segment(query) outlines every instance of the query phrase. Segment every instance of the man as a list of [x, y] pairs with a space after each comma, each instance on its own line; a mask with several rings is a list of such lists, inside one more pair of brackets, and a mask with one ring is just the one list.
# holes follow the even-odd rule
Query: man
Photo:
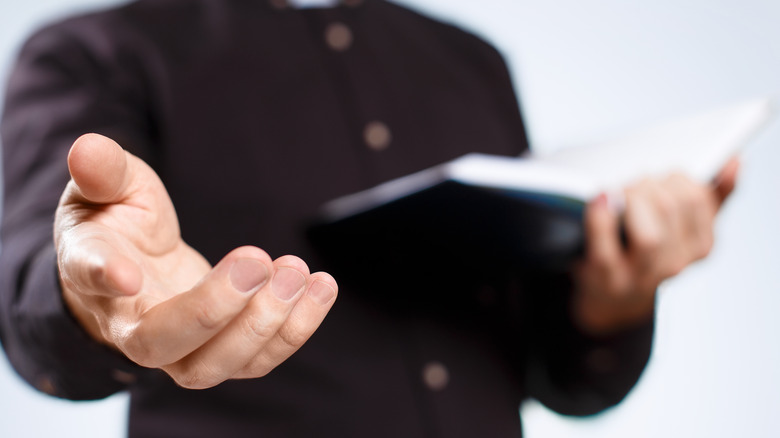
[[[309, 268], [327, 266], [303, 236], [306, 223], [326, 201], [473, 151], [517, 155], [528, 146], [507, 71], [496, 50], [471, 35], [379, 0], [351, 1], [327, 8], [296, 9], [281, 1], [148, 0], [48, 27], [29, 40], [11, 79], [3, 123], [6, 189], [2, 236], [2, 343], [16, 369], [34, 385], [57, 396], [77, 399], [102, 397], [126, 388], [132, 394], [130, 436], [290, 435], [295, 436], [510, 436], [520, 434], [517, 406], [530, 395], [564, 413], [588, 414], [617, 403], [635, 382], [649, 354], [655, 289], [660, 282], [708, 252], [716, 208], [733, 187], [735, 167], [726, 167], [716, 188], [699, 186], [678, 175], [626, 188], [625, 228], [629, 245], [620, 244], [617, 215], [601, 195], [586, 212], [588, 246], [584, 260], [567, 275], [460, 254], [428, 254], [378, 267], [373, 272], [346, 272], [337, 279]], [[340, 299], [318, 330], [338, 292]]]

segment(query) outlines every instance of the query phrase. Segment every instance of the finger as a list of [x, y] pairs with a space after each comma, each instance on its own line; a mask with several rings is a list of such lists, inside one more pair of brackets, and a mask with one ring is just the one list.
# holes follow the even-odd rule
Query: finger
[[587, 246], [585, 261], [578, 266], [578, 273], [582, 285], [590, 285], [582, 289], [605, 294], [602, 298], [613, 298], [624, 293], [627, 289], [630, 278], [627, 271], [625, 250], [621, 235], [620, 226], [621, 221], [616, 211], [610, 207], [609, 197], [601, 195], [587, 207], [585, 218], [586, 242]]
[[617, 215], [608, 207], [608, 200], [606, 194], [601, 194], [587, 206], [585, 213], [586, 259], [592, 264], [602, 267], [606, 267], [614, 264], [621, 258], [622, 250], [619, 235], [619, 221]]
[[669, 212], [672, 208], [670, 202], [658, 189], [657, 182], [647, 180], [628, 190], [624, 220], [628, 244], [628, 253], [632, 274], [636, 282], [650, 284], [655, 282], [658, 275], [659, 262], [663, 261], [669, 222]]
[[131, 252], [127, 245], [97, 224], [83, 224], [72, 228], [60, 236], [58, 248], [58, 266], [63, 286], [83, 295], [114, 297], [134, 295], [140, 290], [142, 283], [142, 273], [137, 263], [128, 256]]
[[740, 162], [737, 157], [732, 157], [721, 170], [713, 182], [718, 208], [724, 202], [733, 191], [736, 185], [736, 180], [739, 172]]
[[677, 256], [677, 262], [670, 265], [669, 275], [675, 275], [691, 262], [707, 255], [713, 243], [712, 226], [717, 207], [712, 190], [708, 187], [701, 185], [682, 175], [675, 175], [669, 178], [669, 183], [666, 189], [676, 197], [682, 223], [677, 230], [678, 234], [673, 237], [675, 247], [669, 257]]
[[674, 245], [678, 246], [688, 244], [696, 235], [697, 231], [693, 219], [695, 209], [701, 207], [697, 187], [691, 179], [680, 173], [674, 173], [667, 177], [654, 187], [654, 195], [659, 219], [663, 221], [664, 237], [663, 241], [669, 246], [664, 248], [668, 251], [674, 251]]
[[272, 279], [252, 299], [241, 314], [234, 318], [227, 327], [191, 354], [178, 361], [162, 368], [180, 385], [187, 388], [204, 388], [213, 386], [231, 377], [257, 355], [278, 332], [299, 300], [305, 287], [309, 271], [305, 263], [296, 257], [286, 256], [275, 261]]
[[251, 362], [231, 377], [236, 378], [253, 378], [262, 376], [266, 374], [297, 351], [316, 331], [333, 305], [337, 297], [338, 287], [333, 277], [326, 273], [320, 272], [312, 275], [309, 279], [306, 292], [298, 302], [285, 322], [277, 333]]
[[181, 359], [205, 343], [226, 326], [249, 304], [253, 296], [269, 281], [272, 263], [269, 256], [263, 251], [254, 247], [242, 247], [234, 250], [219, 262], [205, 278], [189, 291], [175, 296], [152, 307], [141, 316], [134, 328], [125, 338], [117, 340], [117, 346], [132, 360], [146, 367], [161, 367]]
[[[710, 252], [714, 244], [714, 221], [716, 213], [714, 203], [705, 201], [704, 206], [695, 209], [693, 213], [694, 217], [693, 219], [695, 230], [695, 240], [691, 249], [691, 261], [699, 260], [707, 256]], [[710, 198], [711, 193], [704, 193], [702, 196]]]
[[77, 139], [72, 146], [68, 156], [68, 162], [69, 170], [80, 194], [88, 201], [101, 204], [118, 202], [126, 196], [126, 190], [130, 187], [131, 174], [128, 170], [128, 164], [126, 154], [118, 144], [109, 138], [96, 134], [85, 134]]
[[68, 156], [68, 164], [72, 178], [62, 198], [55, 227], [55, 241], [58, 230], [68, 228], [85, 221], [100, 221], [124, 236], [140, 249], [148, 253], [158, 254], [169, 250], [179, 242], [180, 232], [175, 210], [164, 186], [154, 171], [140, 159], [126, 152], [113, 140], [97, 134], [85, 134], [75, 141]]

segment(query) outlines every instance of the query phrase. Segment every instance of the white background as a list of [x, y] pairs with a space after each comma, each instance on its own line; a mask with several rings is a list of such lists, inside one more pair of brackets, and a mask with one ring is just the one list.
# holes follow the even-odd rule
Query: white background
[[[407, 4], [460, 24], [493, 42], [504, 53], [512, 67], [533, 144], [537, 149], [546, 150], [607, 138], [628, 130], [716, 106], [758, 96], [775, 95], [780, 88], [780, 3], [770, 0], [658, 0], [642, 2], [619, 0], [480, 0], [402, 0]], [[745, 150], [740, 186], [719, 217], [716, 247], [710, 257], [663, 286], [659, 304], [656, 344], [651, 362], [638, 386], [621, 406], [599, 416], [585, 419], [564, 419], [531, 402], [522, 409], [528, 437], [775, 437], [780, 429], [780, 317], [780, 271], [772, 267], [780, 262], [780, 207], [778, 201], [780, 124], [776, 123]], [[124, 435], [127, 398], [123, 394], [102, 402], [76, 403], [53, 400], [29, 390], [0, 357], [0, 436], [118, 437]], [[114, 4], [117, 0], [37, 0], [33, 2], [4, 2], [0, 9], [0, 67], [4, 81], [9, 63], [22, 38], [42, 22], [91, 7]]]

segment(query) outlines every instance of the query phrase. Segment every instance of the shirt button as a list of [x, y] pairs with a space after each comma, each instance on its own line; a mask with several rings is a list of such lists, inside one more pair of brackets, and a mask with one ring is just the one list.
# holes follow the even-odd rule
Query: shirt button
[[385, 123], [378, 121], [372, 121], [367, 123], [364, 129], [363, 136], [366, 144], [371, 150], [380, 151], [385, 149], [391, 144], [391, 131]]
[[52, 396], [56, 395], [56, 387], [53, 381], [50, 377], [46, 376], [39, 376], [35, 383], [36, 388], [41, 391]]
[[115, 369], [111, 373], [114, 380], [127, 385], [135, 383], [137, 379], [135, 375], [121, 370]]
[[325, 41], [329, 48], [335, 51], [346, 51], [351, 45], [353, 40], [352, 31], [343, 23], [339, 22], [335, 22], [328, 25], [325, 31]]
[[433, 361], [428, 363], [423, 367], [422, 374], [423, 381], [428, 388], [433, 391], [440, 391], [446, 388], [449, 382], [449, 373], [446, 367], [440, 362]]

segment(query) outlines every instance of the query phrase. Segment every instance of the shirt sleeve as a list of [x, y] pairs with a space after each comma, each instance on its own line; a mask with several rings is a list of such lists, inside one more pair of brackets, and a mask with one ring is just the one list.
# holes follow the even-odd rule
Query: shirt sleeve
[[[588, 415], [597, 413], [620, 402], [634, 386], [641, 375], [650, 356], [655, 322], [650, 319], [618, 333], [603, 337], [589, 336], [577, 329], [571, 318], [571, 307], [572, 278], [568, 273], [547, 268], [536, 260], [518, 267], [513, 265], [505, 266], [506, 277], [498, 276], [496, 289], [506, 291], [501, 308], [495, 317], [504, 322], [497, 325], [502, 333], [494, 333], [497, 338], [502, 338], [503, 350], [509, 355], [515, 370], [521, 375], [525, 395], [535, 398], [556, 412], [569, 415]], [[479, 43], [482, 64], [488, 66], [484, 75], [491, 78], [495, 88], [495, 101], [505, 118], [505, 125], [516, 127], [518, 143], [526, 150], [527, 137], [508, 70], [500, 54], [486, 43]], [[486, 270], [485, 278], [490, 278], [500, 265], [493, 259]]]
[[622, 401], [639, 379], [650, 356], [654, 329], [654, 322], [652, 318], [608, 336], [600, 337], [589, 336], [578, 329], [571, 319], [571, 292], [573, 288], [571, 276], [563, 274], [534, 275], [527, 285], [528, 289], [523, 295], [521, 321], [516, 322], [526, 339], [527, 350], [524, 354], [525, 366], [525, 385], [528, 395], [535, 398], [554, 411], [567, 415], [591, 415], [613, 406]]
[[[119, 354], [91, 339], [70, 314], [62, 299], [52, 235], [53, 218], [59, 198], [69, 178], [66, 159], [70, 146], [77, 137], [88, 132], [101, 133], [142, 151], [148, 150], [150, 127], [143, 116], [141, 92], [117, 69], [112, 67], [111, 50], [104, 49], [102, 54], [87, 45], [89, 28], [73, 23], [49, 27], [35, 34], [23, 47], [9, 80], [2, 123], [4, 194], [0, 235], [2, 246], [0, 254], [0, 340], [15, 370], [28, 382], [40, 390], [61, 397], [75, 399], [92, 399], [105, 397], [125, 388], [142, 369]], [[71, 31], [76, 28], [84, 29], [86, 35]], [[96, 43], [105, 44], [104, 40], [93, 38]]]

